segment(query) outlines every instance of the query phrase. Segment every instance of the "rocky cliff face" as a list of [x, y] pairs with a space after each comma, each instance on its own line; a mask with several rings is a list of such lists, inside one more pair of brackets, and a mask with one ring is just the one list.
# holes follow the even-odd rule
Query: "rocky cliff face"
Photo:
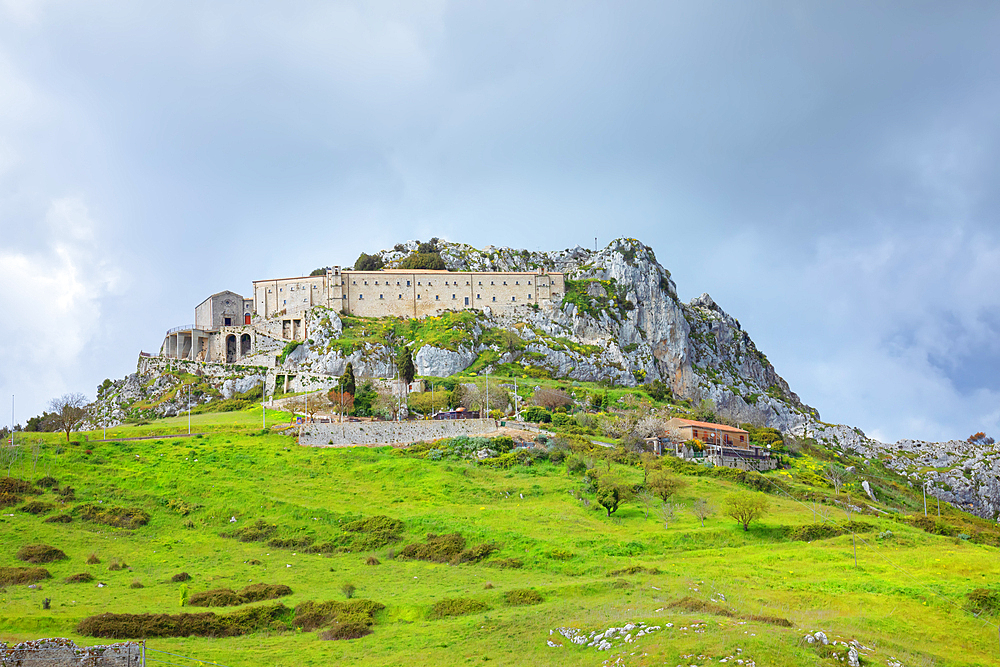
[[[566, 274], [567, 290], [562, 302], [508, 316], [484, 311], [468, 344], [449, 348], [431, 345], [414, 338], [418, 374], [442, 377], [464, 370], [486, 353], [495, 361], [488, 365], [516, 364], [557, 377], [585, 381], [609, 380], [628, 387], [655, 380], [663, 380], [679, 398], [711, 401], [719, 412], [737, 420], [791, 430], [818, 418], [816, 411], [802, 403], [738, 324], [705, 294], [686, 305], [680, 302], [668, 271], [658, 263], [652, 249], [633, 239], [617, 239], [598, 252], [577, 247], [552, 253], [489, 247], [479, 250], [463, 244], [437, 242], [440, 254], [450, 270], [521, 271], [542, 268]], [[285, 369], [339, 374], [350, 360], [360, 375], [385, 376], [394, 374], [393, 354], [386, 346], [370, 342], [346, 355], [338, 350], [329, 350], [328, 342], [343, 333], [339, 322], [311, 329], [314, 343], [300, 347], [285, 362]], [[391, 268], [418, 247], [414, 240], [376, 254]], [[500, 345], [484, 333], [501, 329], [516, 334], [523, 345], [517, 351]]]

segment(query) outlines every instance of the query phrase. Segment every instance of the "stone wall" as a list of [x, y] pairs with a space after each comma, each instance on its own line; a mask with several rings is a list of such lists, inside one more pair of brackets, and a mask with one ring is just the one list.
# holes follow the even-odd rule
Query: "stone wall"
[[404, 422], [358, 422], [339, 424], [308, 424], [301, 427], [298, 444], [308, 446], [338, 446], [353, 445], [401, 444], [438, 439], [448, 437], [476, 435], [493, 432], [497, 429], [497, 421], [490, 419], [470, 419], [466, 420], [428, 420]]
[[0, 648], [0, 667], [138, 667], [143, 664], [144, 647], [142, 643], [128, 642], [100, 646], [78, 647], [72, 640], [61, 638], [26, 641], [9, 648]]

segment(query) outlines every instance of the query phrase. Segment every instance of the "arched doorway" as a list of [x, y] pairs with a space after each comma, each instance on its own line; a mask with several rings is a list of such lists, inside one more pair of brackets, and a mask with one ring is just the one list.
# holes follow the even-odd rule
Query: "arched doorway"
[[243, 333], [240, 338], [240, 356], [244, 357], [250, 354], [252, 345], [251, 341], [251, 337], [248, 333]]
[[227, 363], [233, 363], [236, 361], [237, 349], [237, 340], [235, 335], [230, 334], [226, 338], [226, 359]]

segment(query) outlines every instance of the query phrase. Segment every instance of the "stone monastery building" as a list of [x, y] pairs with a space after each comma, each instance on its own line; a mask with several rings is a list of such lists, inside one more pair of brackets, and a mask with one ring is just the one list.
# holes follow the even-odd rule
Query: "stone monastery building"
[[335, 265], [322, 275], [254, 281], [252, 299], [227, 291], [212, 295], [195, 308], [195, 323], [169, 330], [161, 347], [160, 356], [214, 362], [274, 365], [274, 351], [280, 351], [288, 341], [305, 341], [308, 337], [306, 311], [318, 306], [326, 307], [340, 314], [367, 317], [391, 316], [417, 318], [441, 314], [447, 311], [476, 310], [512, 314], [523, 308], [558, 303], [566, 291], [563, 273], [549, 273], [543, 269], [535, 272], [473, 272], [389, 269], [374, 271], [343, 270]]

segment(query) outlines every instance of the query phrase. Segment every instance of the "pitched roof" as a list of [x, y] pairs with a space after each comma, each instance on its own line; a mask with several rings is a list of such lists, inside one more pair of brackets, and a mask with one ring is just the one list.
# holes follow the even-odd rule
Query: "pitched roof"
[[700, 428], [705, 428], [714, 430], [734, 432], [748, 434], [748, 432], [739, 428], [726, 425], [679, 418], [674, 418], [684, 426], [688, 426]]

